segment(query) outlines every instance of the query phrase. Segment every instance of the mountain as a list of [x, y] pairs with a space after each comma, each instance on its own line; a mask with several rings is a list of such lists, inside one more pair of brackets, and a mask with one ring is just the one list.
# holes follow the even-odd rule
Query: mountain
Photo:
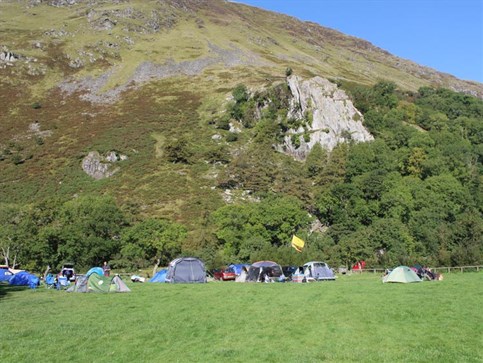
[[[236, 3], [219, 0], [116, 0], [14, 0], [0, 2], [0, 78], [2, 111], [0, 115], [0, 200], [5, 203], [30, 204], [55, 197], [66, 200], [85, 195], [111, 194], [123, 209], [141, 217], [158, 216], [187, 225], [192, 246], [199, 246], [211, 227], [210, 215], [227, 203], [260, 199], [260, 193], [276, 193], [297, 197], [312, 212], [321, 188], [344, 179], [343, 150], [333, 150], [325, 176], [314, 181], [313, 148], [317, 145], [327, 146], [321, 155], [332, 150], [339, 142], [381, 140], [382, 135], [365, 107], [377, 92], [408, 114], [420, 89], [445, 88], [459, 93], [466, 100], [483, 98], [483, 84], [463, 80], [394, 56], [368, 42], [310, 22]], [[348, 127], [340, 130], [325, 117], [320, 107], [334, 110], [336, 116], [343, 114]], [[418, 115], [401, 121], [414, 132], [426, 133]], [[278, 118], [278, 126], [268, 123]], [[298, 97], [293, 92], [303, 89]]]

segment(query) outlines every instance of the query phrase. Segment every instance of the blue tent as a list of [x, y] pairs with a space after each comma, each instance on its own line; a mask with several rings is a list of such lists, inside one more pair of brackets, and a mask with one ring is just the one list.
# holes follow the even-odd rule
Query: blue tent
[[8, 268], [1, 268], [0, 271], [0, 282], [10, 282], [8, 281], [12, 278], [13, 274], [14, 273], [10, 272]]
[[102, 268], [100, 267], [93, 267], [86, 273], [86, 277], [88, 277], [92, 274], [95, 273], [99, 275], [99, 276], [103, 276], [104, 274], [104, 272]]
[[170, 262], [166, 276], [165, 282], [170, 283], [206, 283], [206, 273], [205, 266], [203, 262], [197, 258], [193, 257], [185, 257], [181, 258], [178, 258]]
[[10, 286], [11, 285], [20, 286], [28, 286], [33, 289], [37, 287], [40, 283], [40, 279], [36, 276], [27, 272], [23, 271], [21, 271], [13, 276], [9, 281]]
[[148, 281], [151, 282], [157, 282], [164, 283], [166, 278], [166, 275], [168, 270], [167, 269], [163, 269], [159, 271]]
[[241, 274], [243, 266], [244, 267], [245, 267], [248, 272], [250, 265], [251, 264], [231, 264], [227, 267], [232, 268], [233, 268], [237, 276]]

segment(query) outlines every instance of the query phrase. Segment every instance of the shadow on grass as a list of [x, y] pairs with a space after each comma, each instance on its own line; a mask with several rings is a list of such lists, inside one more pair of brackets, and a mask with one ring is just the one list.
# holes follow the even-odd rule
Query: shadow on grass
[[13, 286], [4, 284], [0, 284], [0, 299], [5, 298], [9, 293], [26, 290], [30, 288], [27, 286]]

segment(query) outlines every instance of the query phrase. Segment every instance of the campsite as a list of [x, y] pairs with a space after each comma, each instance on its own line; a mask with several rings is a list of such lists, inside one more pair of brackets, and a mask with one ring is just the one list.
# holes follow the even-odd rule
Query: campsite
[[447, 273], [444, 281], [429, 281], [413, 284], [383, 284], [379, 274], [368, 273], [339, 276], [337, 281], [305, 284], [287, 283], [257, 283], [211, 282], [204, 284], [133, 283], [124, 278], [131, 292], [116, 294], [77, 294], [40, 287], [36, 289], [0, 285], [0, 315], [3, 319], [0, 334], [0, 362], [151, 362], [158, 361], [195, 362], [272, 362], [319, 361], [342, 362], [356, 361], [367, 362], [480, 362], [483, 356], [481, 341], [482, 333], [481, 286], [483, 279], [481, 272]]

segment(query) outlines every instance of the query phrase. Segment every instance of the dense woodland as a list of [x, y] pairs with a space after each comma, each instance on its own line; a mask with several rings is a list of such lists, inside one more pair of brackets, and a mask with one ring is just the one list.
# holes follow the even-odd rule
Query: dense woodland
[[[205, 152], [201, 161], [195, 141], [188, 137], [166, 145], [164, 156], [168, 162], [190, 167], [207, 162], [222, 166], [216, 180], [217, 190], [245, 191], [247, 196], [209, 212], [195, 229], [178, 221], [149, 217], [117, 201], [114, 196], [89, 194], [68, 198], [59, 196], [25, 205], [0, 203], [0, 243], [2, 258], [10, 265], [40, 271], [49, 265], [56, 269], [64, 262], [73, 262], [80, 269], [100, 264], [104, 260], [110, 260], [113, 268], [129, 270], [151, 266], [156, 263], [163, 265], [179, 255], [195, 255], [203, 258], [209, 267], [218, 267], [233, 262], [251, 262], [262, 259], [274, 260], [282, 264], [298, 264], [314, 259], [327, 261], [332, 267], [349, 266], [361, 259], [367, 260], [367, 267], [390, 267], [400, 264], [419, 263], [434, 266], [481, 264], [483, 252], [483, 190], [482, 186], [483, 134], [483, 100], [445, 89], [422, 88], [416, 93], [398, 91], [394, 83], [382, 81], [371, 87], [339, 82], [339, 86], [349, 93], [355, 105], [364, 114], [364, 124], [376, 139], [372, 143], [342, 143], [330, 153], [315, 146], [305, 162], [297, 162], [273, 149], [284, 133], [301, 122], [310, 122], [310, 114], [305, 121], [287, 119], [287, 85], [280, 84], [264, 91], [250, 93], [243, 84], [233, 89], [233, 99], [224, 114], [208, 124], [223, 135], [226, 143]], [[306, 240], [306, 248], [300, 254], [289, 246], [293, 233]], [[231, 120], [244, 126], [240, 134], [228, 131]]]

